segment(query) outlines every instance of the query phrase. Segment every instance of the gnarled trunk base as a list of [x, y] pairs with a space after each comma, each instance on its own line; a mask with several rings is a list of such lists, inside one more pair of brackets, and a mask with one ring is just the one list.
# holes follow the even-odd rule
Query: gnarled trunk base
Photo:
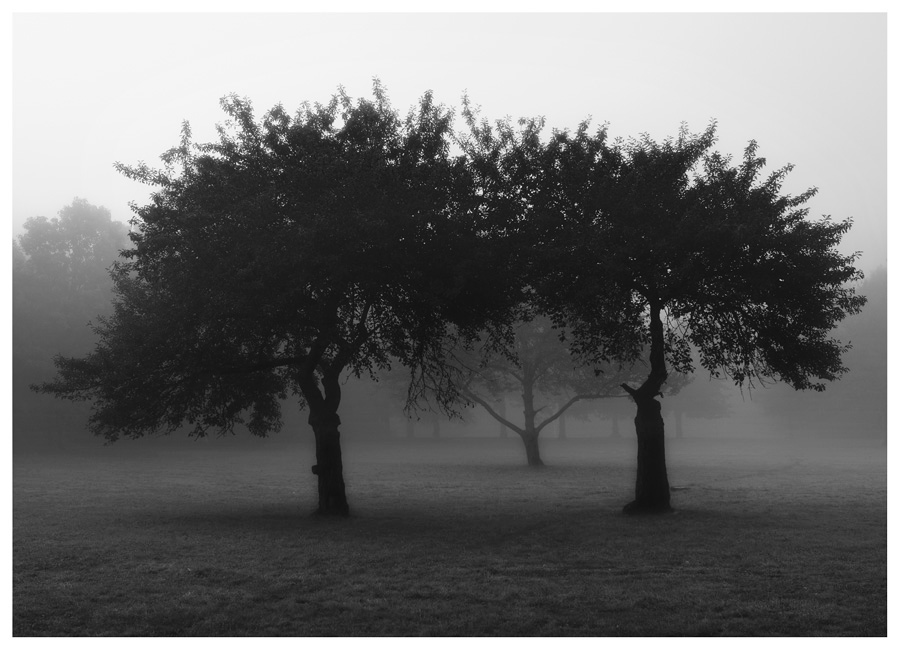
[[317, 464], [312, 467], [312, 471], [318, 478], [318, 492], [319, 502], [315, 515], [332, 515], [349, 516], [349, 507], [345, 492], [339, 431], [340, 419], [336, 413], [322, 415], [310, 413], [309, 422], [314, 431], [316, 442], [316, 458]]
[[651, 514], [671, 512], [670, 492], [666, 469], [665, 454], [664, 422], [662, 417], [660, 403], [655, 399], [636, 395], [637, 415], [634, 419], [638, 443], [638, 462], [635, 492], [635, 499], [623, 508], [624, 514]]

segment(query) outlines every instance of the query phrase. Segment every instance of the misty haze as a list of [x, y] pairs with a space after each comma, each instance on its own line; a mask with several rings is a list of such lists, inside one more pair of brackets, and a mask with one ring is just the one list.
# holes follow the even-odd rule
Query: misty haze
[[[672, 109], [668, 132], [653, 125], [623, 134], [601, 119], [617, 95], [573, 97], [580, 114], [563, 124], [512, 98], [503, 105], [477, 74], [460, 100], [441, 67], [412, 94], [386, 58], [362, 86], [341, 86], [348, 66], [330, 62], [330, 89], [268, 102], [272, 88], [252, 96], [237, 73], [215, 99], [216, 116], [159, 125], [162, 117], [145, 116], [148, 131], [167, 128], [151, 159], [138, 145], [104, 162], [129, 189], [130, 210], [89, 181], [52, 207], [24, 211], [31, 145], [17, 145], [12, 267], [13, 636], [430, 637], [887, 636], [887, 277], [883, 203], [871, 198], [857, 217], [818, 180], [780, 158], [785, 137], [767, 143], [765, 122], [729, 112], [684, 124]], [[112, 17], [17, 17], [17, 33], [78, 23], [91, 30]], [[17, 68], [16, 89], [24, 103], [26, 79], [51, 78], [38, 57]], [[431, 18], [400, 15], [420, 34], [439, 29]], [[884, 23], [860, 21], [853, 34], [872, 40]], [[741, 24], [722, 16], [721, 27], [743, 39]], [[173, 34], [195, 19], [167, 16]], [[13, 114], [17, 132], [27, 124], [22, 103]], [[766, 21], [775, 34], [798, 18]], [[526, 30], [538, 29], [529, 17], [510, 14]], [[833, 24], [809, 17], [825, 34]]]

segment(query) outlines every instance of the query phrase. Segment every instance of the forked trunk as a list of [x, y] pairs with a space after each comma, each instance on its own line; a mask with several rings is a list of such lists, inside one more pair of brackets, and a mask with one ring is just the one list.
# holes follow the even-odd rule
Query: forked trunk
[[536, 411], [534, 407], [534, 395], [533, 391], [535, 378], [533, 366], [527, 363], [523, 363], [522, 371], [523, 375], [523, 412], [525, 423], [525, 428], [517, 431], [524, 443], [528, 465], [532, 467], [541, 467], [545, 465], [540, 456], [538, 441], [539, 430], [535, 425]]
[[349, 516], [349, 507], [346, 496], [343, 475], [342, 457], [339, 431], [340, 419], [336, 413], [327, 413], [321, 414], [312, 412], [308, 420], [314, 431], [316, 443], [316, 465], [311, 469], [318, 478], [318, 508], [315, 514]]
[[646, 381], [637, 390], [622, 383], [623, 388], [632, 396], [637, 406], [637, 414], [634, 420], [638, 444], [637, 475], [635, 489], [635, 499], [622, 509], [627, 514], [670, 512], [670, 493], [666, 470], [664, 425], [660, 403], [655, 399], [667, 377], [665, 362], [663, 329], [659, 303], [650, 302], [650, 326], [651, 342], [650, 359], [651, 371]]
[[310, 366], [304, 367], [298, 379], [310, 413], [308, 421], [315, 434], [316, 462], [311, 471], [318, 477], [318, 502], [317, 515], [350, 515], [345, 490], [339, 429], [340, 419], [337, 413], [341, 400], [341, 393], [339, 380], [340, 364], [328, 365], [319, 361], [322, 368], [321, 391], [318, 382]]

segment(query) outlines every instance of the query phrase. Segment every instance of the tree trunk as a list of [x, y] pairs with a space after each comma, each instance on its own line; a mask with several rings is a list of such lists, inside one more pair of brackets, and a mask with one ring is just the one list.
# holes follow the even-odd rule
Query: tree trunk
[[340, 419], [337, 413], [341, 400], [341, 392], [339, 380], [340, 364], [328, 365], [319, 361], [322, 370], [321, 389], [311, 367], [307, 366], [301, 369], [298, 378], [305, 399], [310, 413], [308, 421], [314, 432], [316, 448], [316, 464], [312, 468], [312, 473], [318, 477], [318, 506], [315, 515], [350, 515], [345, 490], [339, 429]]
[[651, 373], [637, 390], [625, 384], [621, 385], [633, 398], [637, 406], [637, 414], [634, 420], [638, 444], [637, 475], [635, 487], [635, 499], [623, 508], [623, 513], [630, 514], [667, 512], [671, 510], [670, 495], [665, 458], [664, 422], [660, 403], [655, 399], [667, 377], [664, 353], [664, 336], [659, 303], [650, 300], [650, 326], [651, 342], [650, 357]]
[[529, 433], [525, 432], [521, 437], [525, 446], [527, 462], [530, 467], [543, 467], [544, 465], [540, 455], [537, 433]]
[[528, 465], [532, 467], [542, 467], [544, 464], [540, 456], [538, 444], [538, 436], [539, 432], [535, 425], [536, 412], [534, 406], [534, 394], [533, 390], [535, 373], [532, 366], [526, 362], [522, 362], [523, 380], [523, 412], [525, 424], [524, 430], [518, 431], [524, 443]]
[[318, 508], [315, 514], [349, 516], [349, 507], [346, 496], [343, 475], [342, 456], [339, 431], [340, 419], [336, 413], [324, 414], [310, 413], [309, 422], [314, 431], [316, 443], [316, 465], [311, 469], [318, 478]]
[[661, 406], [657, 399], [651, 398], [637, 398], [637, 414], [634, 420], [638, 443], [637, 474], [635, 489], [635, 499], [622, 510], [628, 514], [647, 512], [665, 512], [670, 510], [670, 495], [665, 457], [664, 422], [661, 413]]

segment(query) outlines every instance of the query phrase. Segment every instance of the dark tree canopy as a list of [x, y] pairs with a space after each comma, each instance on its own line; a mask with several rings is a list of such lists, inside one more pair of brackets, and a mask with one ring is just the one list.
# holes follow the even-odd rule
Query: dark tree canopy
[[352, 100], [341, 91], [328, 104], [304, 105], [292, 118], [278, 105], [257, 122], [249, 102], [232, 95], [221, 102], [231, 121], [219, 127], [219, 141], [195, 145], [185, 123], [180, 145], [163, 155], [164, 170], [119, 165], [120, 172], [156, 188], [149, 204], [135, 208], [133, 247], [114, 271], [116, 298], [113, 315], [97, 325], [98, 345], [87, 357], [58, 359], [59, 377], [41, 389], [66, 397], [93, 400], [92, 429], [110, 440], [191, 425], [195, 435], [229, 430], [244, 422], [255, 435], [264, 435], [280, 427], [279, 400], [293, 393], [306, 405], [317, 440], [321, 500], [323, 475], [329, 474], [336, 503], [320, 503], [320, 509], [346, 511], [337, 434], [341, 372], [369, 373], [397, 359], [420, 374], [445, 404], [456, 398], [440, 373], [430, 373], [449, 335], [463, 337], [503, 320], [505, 292], [514, 276], [489, 245], [464, 159], [450, 155], [452, 112], [434, 103], [429, 92], [403, 120], [391, 109], [384, 90], [376, 81], [373, 100]]
[[544, 308], [572, 328], [577, 351], [598, 360], [635, 358], [649, 346], [651, 371], [639, 388], [622, 385], [637, 401], [637, 428], [639, 448], [636, 511], [669, 510], [660, 404], [654, 399], [668, 377], [669, 367], [681, 372], [692, 371], [691, 347], [696, 348], [700, 364], [714, 374], [724, 373], [739, 383], [770, 379], [783, 381], [798, 389], [821, 390], [845, 371], [840, 357], [847, 348], [830, 334], [844, 316], [858, 312], [865, 300], [849, 285], [863, 275], [853, 265], [857, 255], [842, 256], [836, 248], [852, 222], [810, 221], [805, 203], [815, 192], [814, 188], [798, 196], [781, 195], [781, 186], [790, 166], [761, 177], [765, 162], [751, 141], [739, 166], [711, 149], [715, 141], [715, 125], [696, 136], [683, 129], [678, 137], [658, 143], [645, 136], [634, 140], [609, 142], [603, 129], [591, 136], [585, 123], [573, 134], [557, 131], [551, 139], [542, 190], [533, 199], [532, 218], [543, 246], [535, 253], [530, 279]]
[[603, 131], [591, 137], [583, 127], [574, 136], [558, 132], [551, 145], [554, 153], [550, 203], [542, 206], [541, 223], [556, 243], [548, 273], [538, 279], [545, 302], [577, 324], [581, 349], [599, 357], [635, 356], [643, 344], [650, 343], [652, 314], [661, 314], [667, 363], [677, 370], [692, 370], [688, 344], [697, 348], [701, 365], [715, 374], [723, 371], [737, 382], [771, 379], [787, 382], [795, 388], [819, 390], [842, 374], [841, 353], [846, 349], [830, 333], [845, 315], [858, 312], [864, 301], [849, 284], [862, 276], [853, 265], [857, 255], [843, 256], [835, 248], [852, 221], [810, 220], [804, 203], [815, 194], [814, 188], [796, 197], [779, 194], [789, 166], [760, 178], [766, 160], [757, 156], [757, 144], [750, 143], [739, 166], [733, 166], [728, 158], [710, 150], [716, 139], [713, 125], [697, 136], [683, 130], [677, 138], [658, 143], [647, 138], [609, 143]]
[[805, 205], [815, 189], [794, 197], [780, 193], [790, 166], [763, 177], [764, 161], [751, 141], [739, 165], [714, 151], [715, 125], [696, 135], [683, 128], [677, 138], [608, 141], [604, 128], [591, 135], [586, 121], [575, 132], [555, 131], [545, 139], [542, 120], [487, 122], [464, 100], [465, 135], [453, 134], [453, 113], [426, 96], [403, 118], [392, 109], [378, 81], [371, 99], [352, 100], [342, 90], [326, 104], [304, 105], [292, 117], [279, 105], [257, 120], [249, 101], [230, 95], [221, 104], [229, 118], [215, 142], [195, 144], [185, 123], [180, 144], [163, 155], [164, 168], [117, 165], [122, 174], [156, 188], [148, 205], [134, 207], [132, 246], [112, 271], [116, 294], [112, 315], [97, 322], [95, 350], [80, 358], [57, 358], [58, 376], [39, 390], [72, 399], [92, 399], [91, 429], [109, 440], [190, 426], [195, 436], [244, 425], [261, 436], [280, 427], [279, 401], [292, 394], [307, 408], [316, 440], [320, 512], [347, 514], [338, 429], [342, 373], [371, 374], [399, 363], [410, 370], [410, 401], [428, 393], [446, 410], [459, 401], [459, 370], [446, 363], [447, 351], [486, 335], [489, 349], [510, 351], [521, 306], [567, 329], [571, 355], [598, 367], [608, 363], [629, 366], [647, 355], [650, 370], [638, 387], [620, 383], [637, 404], [638, 474], [632, 512], [669, 510], [660, 396], [671, 370], [684, 374], [693, 370], [693, 357], [712, 374], [725, 374], [739, 384], [778, 379], [797, 389], [821, 390], [845, 371], [841, 356], [848, 348], [831, 335], [836, 325], [866, 302], [850, 285], [863, 276], [837, 248], [851, 221], [811, 220]]

